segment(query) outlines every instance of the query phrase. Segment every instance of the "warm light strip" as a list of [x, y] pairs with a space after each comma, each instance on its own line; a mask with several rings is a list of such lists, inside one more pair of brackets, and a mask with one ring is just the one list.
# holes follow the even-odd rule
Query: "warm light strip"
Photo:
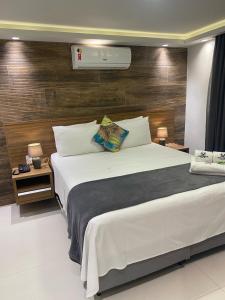
[[52, 32], [58, 32], [71, 33], [99, 35], [118, 36], [149, 38], [174, 39], [183, 40], [183, 34], [167, 33], [149, 32], [141, 31], [137, 31], [117, 29], [96, 28], [84, 27], [66, 26], [60, 25], [48, 24], [20, 22], [6, 21], [0, 21], [0, 29], [23, 30], [33, 31]]
[[137, 31], [117, 29], [97, 28], [85, 27], [67, 26], [51, 24], [46, 24], [26, 22], [2, 21], [0, 21], [0, 29], [22, 30], [31, 31], [53, 32], [85, 34], [92, 35], [118, 36], [134, 37], [141, 38], [148, 38], [167, 39], [182, 40], [184, 41], [196, 37], [200, 35], [220, 28], [225, 27], [225, 19], [220, 21], [203, 27], [199, 29], [182, 34], [176, 33], [163, 33], [157, 32]]
[[185, 34], [184, 35], [185, 40], [197, 37], [205, 33], [207, 33], [221, 28], [225, 27], [225, 19], [220, 21], [213, 23], [198, 29], [193, 31], [191, 31]]

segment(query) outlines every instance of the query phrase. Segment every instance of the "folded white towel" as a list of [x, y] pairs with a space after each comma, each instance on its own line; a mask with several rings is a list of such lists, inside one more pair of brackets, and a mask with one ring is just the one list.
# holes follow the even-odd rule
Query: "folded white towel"
[[198, 162], [203, 162], [212, 163], [213, 161], [213, 153], [209, 151], [199, 150], [195, 150], [195, 155], [194, 153], [195, 161]]
[[215, 152], [214, 150], [213, 155], [213, 163], [221, 164], [225, 164], [225, 152]]
[[192, 157], [191, 161], [190, 172], [190, 173], [206, 175], [218, 175], [225, 176], [225, 165], [223, 165], [216, 163], [197, 162], [196, 163], [195, 157]]

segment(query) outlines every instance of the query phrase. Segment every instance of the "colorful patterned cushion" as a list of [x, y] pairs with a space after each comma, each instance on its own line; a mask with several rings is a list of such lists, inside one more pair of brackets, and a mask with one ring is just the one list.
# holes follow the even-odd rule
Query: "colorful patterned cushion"
[[119, 151], [122, 144], [125, 139], [129, 133], [130, 132], [126, 130], [114, 123], [106, 116], [104, 116], [99, 129], [97, 133], [93, 137], [95, 142], [101, 145], [106, 149], [112, 152], [115, 152]]

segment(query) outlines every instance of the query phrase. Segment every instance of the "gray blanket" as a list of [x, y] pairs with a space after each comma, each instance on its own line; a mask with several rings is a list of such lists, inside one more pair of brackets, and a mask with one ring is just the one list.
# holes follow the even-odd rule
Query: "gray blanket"
[[225, 181], [224, 177], [216, 176], [194, 175], [189, 173], [189, 164], [185, 164], [166, 168], [143, 172], [122, 176], [83, 183], [74, 187], [70, 192], [68, 198], [67, 214], [68, 218], [68, 233], [71, 240], [71, 245], [69, 253], [71, 259], [76, 262], [81, 263], [84, 235], [88, 222], [94, 217], [107, 212], [130, 207], [160, 198], [166, 197], [171, 195], [196, 189], [206, 186], [219, 183]]

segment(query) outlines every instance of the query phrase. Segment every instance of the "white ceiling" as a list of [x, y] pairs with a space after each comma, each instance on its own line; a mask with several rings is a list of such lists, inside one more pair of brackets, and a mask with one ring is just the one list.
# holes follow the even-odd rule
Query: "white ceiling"
[[10, 20], [31, 22], [56, 24], [78, 26], [137, 30], [146, 31], [165, 32], [184, 33], [223, 19], [225, 16], [225, 0], [37, 0], [1, 0], [0, 20]]
[[[0, 0], [0, 21], [26, 22], [75, 26], [98, 28], [104, 28], [139, 31], [180, 34], [184, 34], [203, 27], [215, 22], [225, 19], [225, 0], [78, 0], [21, 0], [17, 1], [13, 0]], [[0, 28], [0, 38], [9, 38], [13, 35], [20, 35], [22, 39], [60, 41], [69, 41], [73, 42], [85, 38], [106, 38], [114, 43], [119, 42], [139, 44], [154, 43], [154, 39], [150, 38], [138, 38], [133, 37], [127, 38], [118, 36], [114, 37], [105, 35], [84, 35], [68, 33], [49, 32], [16, 29]], [[175, 39], [170, 40], [175, 44], [183, 44]], [[155, 39], [160, 43], [164, 40]]]

